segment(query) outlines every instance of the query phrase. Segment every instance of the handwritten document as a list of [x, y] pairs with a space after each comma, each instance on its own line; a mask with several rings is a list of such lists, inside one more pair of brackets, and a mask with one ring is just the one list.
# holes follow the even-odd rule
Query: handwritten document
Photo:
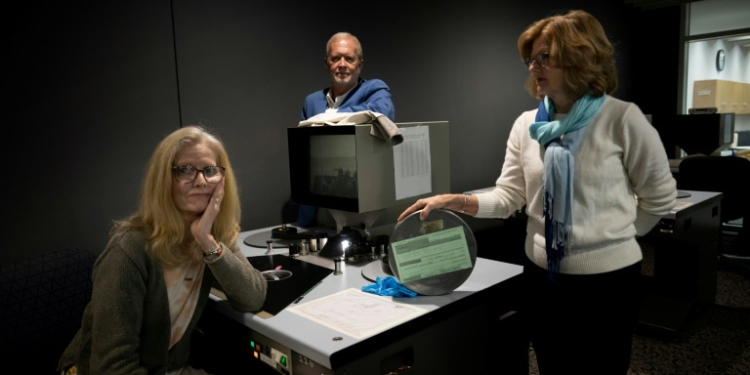
[[359, 339], [368, 337], [410, 320], [425, 313], [424, 309], [414, 306], [397, 302], [391, 297], [386, 297], [364, 292], [358, 289], [350, 288], [334, 294], [305, 303], [296, 305], [286, 309], [292, 312], [350, 336]]

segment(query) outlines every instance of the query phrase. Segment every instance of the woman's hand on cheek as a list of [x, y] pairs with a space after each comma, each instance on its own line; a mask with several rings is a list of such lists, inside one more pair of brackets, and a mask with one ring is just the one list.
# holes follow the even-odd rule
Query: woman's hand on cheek
[[191, 232], [196, 241], [204, 252], [212, 250], [217, 244], [212, 235], [211, 234], [212, 227], [216, 217], [220, 209], [224, 194], [224, 177], [216, 185], [204, 213], [196, 218], [191, 224]]

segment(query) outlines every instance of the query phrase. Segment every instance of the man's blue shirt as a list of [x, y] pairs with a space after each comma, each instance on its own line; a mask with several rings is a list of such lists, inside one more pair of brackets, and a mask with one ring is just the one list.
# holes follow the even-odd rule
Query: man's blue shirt
[[[375, 112], [381, 113], [390, 119], [395, 122], [395, 111], [392, 101], [389, 87], [383, 81], [378, 79], [366, 80], [360, 78], [358, 84], [353, 88], [348, 96], [342, 104], [338, 107], [338, 112], [358, 112], [368, 110]], [[311, 94], [306, 97], [301, 113], [301, 122], [326, 111], [328, 107], [326, 96], [330, 88], [327, 88]]]

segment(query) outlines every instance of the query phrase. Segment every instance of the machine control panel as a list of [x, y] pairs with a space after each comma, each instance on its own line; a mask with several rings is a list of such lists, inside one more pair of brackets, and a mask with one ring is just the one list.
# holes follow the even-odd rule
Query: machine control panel
[[670, 235], [674, 233], [675, 229], [675, 220], [673, 219], [666, 218], [662, 218], [659, 223], [658, 228], [659, 228], [659, 232], [664, 234], [668, 234]]
[[250, 346], [253, 350], [253, 356], [279, 373], [286, 375], [334, 375], [333, 371], [318, 363], [300, 354], [257, 332], [250, 331]]

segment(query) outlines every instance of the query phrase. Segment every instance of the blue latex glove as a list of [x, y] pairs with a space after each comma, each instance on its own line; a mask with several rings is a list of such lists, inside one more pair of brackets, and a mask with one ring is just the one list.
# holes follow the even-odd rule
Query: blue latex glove
[[403, 286], [394, 276], [388, 276], [384, 278], [380, 276], [376, 276], [376, 283], [361, 287], [362, 291], [384, 296], [403, 297], [415, 297], [419, 294]]

